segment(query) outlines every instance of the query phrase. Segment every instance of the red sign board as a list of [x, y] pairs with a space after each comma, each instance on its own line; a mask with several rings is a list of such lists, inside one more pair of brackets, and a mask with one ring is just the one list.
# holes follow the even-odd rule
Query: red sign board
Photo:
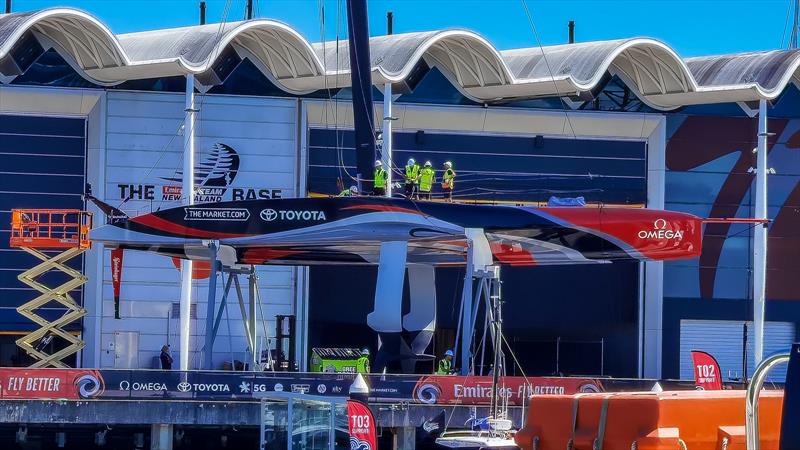
[[695, 383], [698, 388], [705, 390], [722, 390], [722, 383], [719, 365], [713, 356], [703, 351], [693, 350], [692, 352], [693, 368]]
[[120, 320], [120, 300], [121, 280], [123, 264], [123, 249], [119, 248], [111, 250], [111, 263], [112, 279], [114, 299], [114, 304], [115, 318]]
[[377, 450], [377, 438], [374, 418], [372, 413], [368, 406], [360, 401], [352, 400], [347, 400], [348, 428], [350, 436], [350, 450]]
[[7, 399], [83, 399], [95, 397], [100, 394], [103, 388], [103, 380], [99, 372], [94, 370], [66, 369], [34, 369], [0, 368], [0, 398]]
[[[489, 403], [492, 395], [492, 377], [486, 376], [430, 376], [421, 378], [415, 387], [413, 395], [415, 400], [422, 403], [433, 404], [484, 405]], [[532, 395], [567, 395], [588, 392], [599, 392], [603, 390], [601, 383], [598, 379], [583, 378], [537, 377], [526, 380], [522, 377], [500, 377], [497, 389], [500, 398], [508, 398], [509, 405], [522, 405], [524, 400]]]

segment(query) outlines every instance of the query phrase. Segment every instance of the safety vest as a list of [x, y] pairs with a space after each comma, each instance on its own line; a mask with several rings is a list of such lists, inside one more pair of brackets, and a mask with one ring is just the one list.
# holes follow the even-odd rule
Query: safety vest
[[405, 180], [407, 184], [417, 184], [418, 182], [420, 167], [417, 163], [413, 165], [405, 165]]
[[381, 167], [375, 169], [374, 176], [374, 188], [386, 188], [386, 171]]
[[435, 181], [435, 172], [431, 167], [426, 167], [422, 169], [420, 176], [420, 186], [419, 188], [421, 192], [430, 192], [433, 184]]
[[370, 373], [370, 366], [369, 357], [365, 356], [361, 356], [357, 361], [357, 373]]
[[453, 189], [454, 187], [454, 180], [456, 175], [454, 171], [451, 169], [446, 169], [445, 174], [444, 172], [442, 187], [445, 189]]
[[439, 361], [438, 368], [437, 367], [436, 375], [450, 375], [452, 372], [452, 365], [451, 361], [450, 361], [445, 358], [444, 358]]

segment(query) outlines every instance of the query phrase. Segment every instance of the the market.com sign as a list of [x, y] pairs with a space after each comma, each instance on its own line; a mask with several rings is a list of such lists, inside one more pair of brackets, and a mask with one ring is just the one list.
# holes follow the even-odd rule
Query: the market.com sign
[[[244, 200], [267, 199], [281, 198], [282, 189], [260, 188], [244, 188], [232, 187], [240, 168], [241, 159], [238, 153], [231, 147], [222, 143], [215, 143], [209, 155], [196, 164], [194, 172], [194, 180], [195, 188], [194, 203], [209, 203], [227, 200], [239, 201]], [[183, 196], [182, 187], [182, 171], [178, 170], [173, 177], [159, 177], [165, 184], [133, 184], [121, 183], [117, 185], [120, 200], [136, 200], [166, 202], [180, 202]]]

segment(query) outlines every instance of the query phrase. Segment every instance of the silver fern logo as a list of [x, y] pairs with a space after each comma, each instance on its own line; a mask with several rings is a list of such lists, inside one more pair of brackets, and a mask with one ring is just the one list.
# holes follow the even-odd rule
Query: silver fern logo
[[[195, 163], [194, 172], [194, 185], [196, 186], [194, 195], [196, 203], [221, 202], [223, 197], [232, 184], [240, 168], [240, 156], [233, 148], [223, 143], [214, 143], [208, 154]], [[182, 170], [177, 170], [174, 177], [161, 177], [165, 180], [180, 183], [183, 175]]]

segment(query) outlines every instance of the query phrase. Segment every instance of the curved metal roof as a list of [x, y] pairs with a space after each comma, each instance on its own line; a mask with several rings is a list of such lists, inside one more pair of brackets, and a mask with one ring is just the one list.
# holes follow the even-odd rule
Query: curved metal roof
[[[370, 41], [374, 84], [403, 82], [422, 61], [439, 68], [464, 95], [480, 102], [500, 102], [527, 98], [582, 95], [597, 89], [608, 75], [617, 75], [644, 101], [657, 108], [670, 109], [684, 105], [773, 99], [781, 93], [796, 74], [800, 61], [800, 51], [772, 51], [682, 59], [666, 44], [650, 38], [635, 38], [499, 51], [479, 34], [464, 30], [446, 30], [373, 37]], [[290, 26], [277, 21], [262, 19], [115, 35], [102, 22], [82, 11], [66, 7], [0, 16], [0, 73], [6, 77], [15, 75], [8, 64], [13, 50], [30, 32], [46, 48], [55, 48], [83, 76], [98, 84], [111, 85], [134, 79], [205, 73], [230, 49], [249, 59], [274, 83], [288, 92], [301, 94], [332, 87], [349, 86], [349, 56], [346, 39], [338, 42], [311, 43]]]

